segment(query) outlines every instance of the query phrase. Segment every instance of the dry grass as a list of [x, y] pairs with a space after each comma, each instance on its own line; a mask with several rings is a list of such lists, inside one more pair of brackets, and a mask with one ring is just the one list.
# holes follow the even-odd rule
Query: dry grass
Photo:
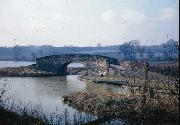
[[77, 92], [78, 93], [74, 93], [67, 95], [63, 96], [65, 103], [67, 103], [71, 106], [80, 110], [96, 115], [100, 117], [109, 117], [113, 116], [122, 117], [128, 117], [148, 119], [154, 119], [161, 118], [165, 120], [177, 120], [179, 115], [179, 102], [176, 96], [168, 97], [160, 97], [157, 99], [147, 99], [146, 103], [142, 105], [142, 100], [144, 99], [139, 96], [135, 95], [127, 97], [127, 96], [119, 94], [114, 94], [110, 93], [102, 94], [87, 93]]

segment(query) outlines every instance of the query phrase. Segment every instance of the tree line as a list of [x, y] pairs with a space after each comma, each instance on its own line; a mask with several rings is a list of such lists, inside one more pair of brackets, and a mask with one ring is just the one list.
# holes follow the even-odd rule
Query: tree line
[[99, 43], [97, 47], [78, 47], [72, 46], [56, 47], [48, 45], [38, 46], [21, 46], [17, 45], [12, 47], [0, 47], [0, 60], [8, 60], [27, 61], [32, 61], [36, 59], [37, 57], [41, 57], [51, 55], [70, 54], [79, 53], [99, 55], [107, 56], [116, 58], [120, 60], [128, 60], [126, 61], [141, 60], [147, 58], [148, 60], [155, 61], [178, 61], [179, 57], [179, 41], [176, 41], [172, 39], [170, 39], [165, 43], [158, 45], [142, 46], [138, 40], [133, 40], [125, 43], [121, 45], [103, 46], [103, 44], [99, 45]]

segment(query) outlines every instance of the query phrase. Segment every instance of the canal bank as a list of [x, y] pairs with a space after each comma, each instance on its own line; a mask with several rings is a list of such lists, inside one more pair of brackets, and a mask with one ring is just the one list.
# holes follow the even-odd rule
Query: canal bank
[[150, 100], [144, 104], [140, 103], [143, 102], [143, 101], [141, 97], [130, 96], [128, 97], [124, 95], [118, 94], [109, 94], [111, 93], [103, 94], [97, 94], [80, 92], [76, 92], [71, 94], [65, 95], [63, 97], [65, 103], [74, 108], [97, 116], [100, 118], [107, 117], [122, 117], [134, 119], [147, 120], [152, 120], [168, 122], [169, 121], [178, 121], [179, 117], [179, 104], [177, 99], [173, 97], [171, 98], [171, 102], [167, 100], [169, 98], [159, 98], [159, 100], [153, 99]]

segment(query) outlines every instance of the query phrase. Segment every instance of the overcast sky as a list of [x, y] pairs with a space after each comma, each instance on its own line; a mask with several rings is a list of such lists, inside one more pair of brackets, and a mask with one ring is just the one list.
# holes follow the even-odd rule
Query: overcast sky
[[166, 41], [171, 38], [178, 40], [179, 36], [179, 0], [0, 0], [0, 46], [13, 46], [17, 44], [20, 45], [41, 45], [45, 44], [57, 46], [71, 45], [80, 46], [96, 46], [99, 42], [103, 45], [121, 44], [127, 41], [131, 40], [136, 39], [140, 40], [142, 45], [155, 44], [159, 44]]

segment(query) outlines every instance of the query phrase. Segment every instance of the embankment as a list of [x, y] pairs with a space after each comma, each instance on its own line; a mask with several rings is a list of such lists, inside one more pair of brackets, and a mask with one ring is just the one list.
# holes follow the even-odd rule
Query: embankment
[[179, 112], [179, 103], [177, 99], [171, 100], [171, 104], [169, 101], [163, 99], [159, 99], [158, 101], [153, 99], [148, 101], [144, 104], [143, 105], [141, 104], [142, 100], [142, 98], [138, 97], [126, 97], [122, 95], [118, 94], [97, 94], [89, 93], [78, 92], [67, 95], [64, 95], [63, 98], [64, 98], [64, 102], [73, 107], [79, 110], [90, 113], [97, 116], [102, 117], [113, 117], [111, 116], [120, 117], [125, 117], [139, 119], [165, 120], [169, 121], [178, 120]]

